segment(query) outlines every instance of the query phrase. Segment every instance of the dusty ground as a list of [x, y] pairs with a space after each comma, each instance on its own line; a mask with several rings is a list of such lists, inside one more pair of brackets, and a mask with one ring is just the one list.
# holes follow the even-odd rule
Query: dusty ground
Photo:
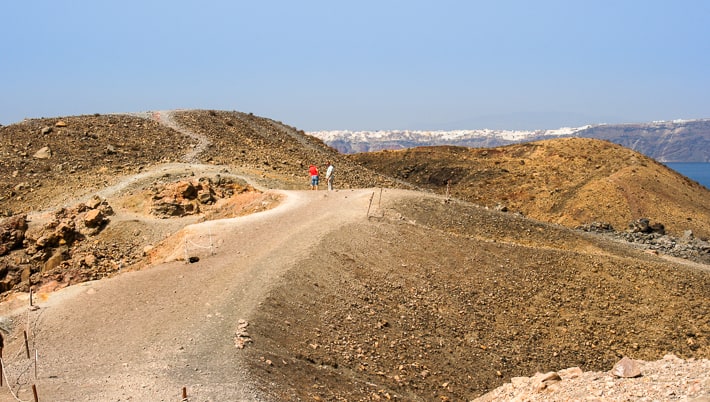
[[[9, 178], [37, 177], [32, 191], [22, 189], [3, 199], [3, 208], [40, 214], [43, 207], [75, 203], [98, 192], [118, 211], [97, 247], [112, 244], [130, 249], [152, 246], [146, 257], [153, 266], [135, 265], [99, 280], [34, 295], [38, 309], [28, 309], [27, 293], [12, 293], [1, 306], [2, 325], [7, 329], [3, 354], [7, 375], [0, 400], [31, 399], [31, 385], [36, 384], [41, 400], [179, 400], [184, 386], [190, 401], [253, 400], [471, 400], [517, 377], [578, 366], [585, 371], [607, 371], [622, 355], [654, 362], [670, 352], [684, 359], [710, 358], [710, 276], [707, 265], [663, 258], [617, 241], [461, 201], [451, 200], [427, 192], [377, 188], [370, 185], [406, 186], [347, 160], [283, 124], [242, 114], [204, 111], [171, 116], [195, 129], [168, 134], [184, 139], [186, 152], [205, 150], [192, 156], [212, 164], [163, 164], [159, 155], [163, 141], [156, 140], [145, 165], [129, 174], [63, 175], [51, 166], [41, 176], [32, 158], [2, 159]], [[159, 180], [175, 180], [193, 175], [233, 175], [266, 192], [254, 199], [235, 201], [209, 215], [158, 221], [139, 208], [140, 194]], [[306, 187], [300, 163], [328, 158], [343, 166], [339, 192], [267, 189]], [[672, 373], [645, 379], [676, 385], [685, 397], [708, 395], [679, 363]], [[33, 359], [26, 359], [22, 330], [28, 331], [30, 349], [38, 355], [36, 378]], [[235, 211], [245, 211], [263, 202], [270, 205], [261, 212], [234, 218]], [[6, 153], [21, 143], [16, 135]], [[125, 116], [137, 125], [153, 123]], [[22, 133], [21, 129], [3, 127], [3, 132]], [[49, 179], [68, 180], [54, 187]], [[149, 116], [163, 122], [165, 114]], [[176, 162], [183, 158], [170, 152]]]

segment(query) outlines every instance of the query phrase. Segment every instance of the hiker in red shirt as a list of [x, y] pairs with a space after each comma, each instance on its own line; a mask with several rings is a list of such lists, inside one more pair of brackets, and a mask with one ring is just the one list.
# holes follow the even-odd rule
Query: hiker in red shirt
[[319, 178], [319, 173], [317, 168], [315, 165], [311, 164], [309, 168], [309, 172], [311, 181], [311, 190], [318, 190]]

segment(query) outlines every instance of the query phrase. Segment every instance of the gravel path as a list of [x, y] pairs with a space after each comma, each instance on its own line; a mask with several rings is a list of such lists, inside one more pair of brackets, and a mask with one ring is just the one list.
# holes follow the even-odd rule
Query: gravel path
[[[285, 272], [329, 231], [353, 221], [366, 218], [367, 201], [371, 192], [358, 190], [334, 192], [286, 191], [286, 201], [273, 210], [238, 218], [207, 222], [189, 226], [179, 234], [168, 255], [183, 255], [186, 243], [205, 246], [191, 250], [190, 255], [199, 257], [200, 261], [193, 264], [174, 261], [141, 271], [125, 273], [116, 277], [75, 286], [48, 295], [38, 303], [39, 309], [27, 313], [32, 348], [39, 351], [38, 379], [33, 382], [40, 391], [41, 400], [71, 400], [94, 401], [120, 400], [163, 401], [177, 400], [183, 387], [198, 401], [260, 400], [245, 374], [235, 342], [239, 341], [240, 319], [247, 323], [251, 312]], [[23, 343], [19, 336], [8, 340], [6, 355], [22, 353]], [[31, 399], [30, 380], [18, 387], [19, 396], [25, 400]], [[14, 313], [17, 320], [23, 320], [22, 308]]]
[[198, 144], [192, 150], [182, 157], [182, 160], [186, 163], [200, 163], [199, 155], [207, 149], [211, 144], [208, 138], [200, 134], [187, 129], [180, 125], [174, 120], [173, 115], [174, 111], [170, 110], [163, 110], [161, 111], [157, 111], [133, 113], [129, 114], [131, 115], [143, 118], [154, 120], [166, 126], [192, 138], [198, 141]]

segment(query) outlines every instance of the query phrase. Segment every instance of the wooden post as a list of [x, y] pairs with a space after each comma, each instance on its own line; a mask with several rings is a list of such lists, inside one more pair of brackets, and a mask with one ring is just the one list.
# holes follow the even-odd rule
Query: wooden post
[[37, 378], [37, 369], [38, 355], [38, 351], [36, 350], [35, 349], [34, 367], [34, 373], [35, 381]]
[[3, 355], [4, 342], [4, 338], [0, 332], [0, 387], [4, 386], [3, 385], [4, 364], [3, 358], [2, 353]]
[[186, 387], [183, 387], [182, 390], [182, 399], [183, 401], [187, 401], [187, 391]]
[[33, 384], [32, 387], [33, 392], [34, 402], [38, 402], [38, 396], [37, 392], [36, 385]]
[[31, 308], [33, 305], [33, 292], [32, 288], [30, 288], [29, 293], [29, 304]]
[[23, 331], [25, 347], [26, 351], [26, 355], [29, 360], [30, 358], [30, 353], [28, 344], [28, 340], [27, 331], [25, 330]]
[[375, 194], [374, 191], [371, 195], [369, 202], [368, 208], [367, 211], [367, 216], [369, 219], [369, 213], [372, 203]]

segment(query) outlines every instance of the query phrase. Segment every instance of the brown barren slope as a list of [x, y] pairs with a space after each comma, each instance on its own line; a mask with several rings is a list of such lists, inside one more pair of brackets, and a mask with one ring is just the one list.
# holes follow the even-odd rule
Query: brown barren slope
[[624, 231], [631, 221], [644, 217], [663, 225], [669, 233], [679, 236], [686, 230], [692, 230], [696, 236], [706, 239], [710, 236], [710, 191], [699, 184], [638, 153], [606, 141], [581, 138], [566, 138], [487, 149], [473, 149], [458, 147], [425, 147], [399, 151], [385, 151], [352, 155], [353, 159], [367, 167], [410, 182], [420, 187], [444, 194], [449, 182], [451, 196], [489, 207], [504, 206], [512, 212], [518, 212], [533, 218], [572, 227], [593, 222], [610, 222], [616, 230]]

